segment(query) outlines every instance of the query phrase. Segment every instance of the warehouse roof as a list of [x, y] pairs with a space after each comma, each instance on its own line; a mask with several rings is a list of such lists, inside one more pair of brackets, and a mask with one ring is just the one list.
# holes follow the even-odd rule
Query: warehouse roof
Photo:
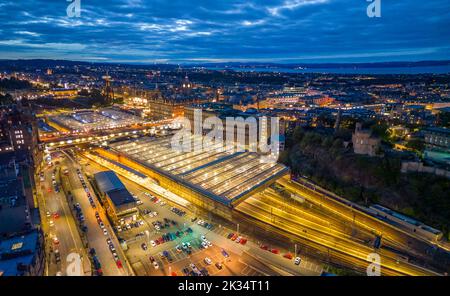
[[119, 212], [130, 209], [135, 207], [135, 199], [126, 188], [125, 186], [118, 177], [113, 171], [105, 171], [94, 174], [94, 176], [98, 186], [101, 191], [106, 194], [116, 208]]
[[116, 174], [112, 171], [101, 171], [103, 172], [96, 173], [94, 176], [99, 188], [102, 192], [106, 193], [113, 190], [125, 189], [125, 187]]
[[107, 195], [111, 200], [116, 208], [120, 208], [122, 206], [126, 204], [133, 204], [132, 207], [134, 206], [135, 201], [133, 197], [129, 192], [128, 190], [124, 189], [119, 189], [117, 190], [113, 190], [106, 193]]

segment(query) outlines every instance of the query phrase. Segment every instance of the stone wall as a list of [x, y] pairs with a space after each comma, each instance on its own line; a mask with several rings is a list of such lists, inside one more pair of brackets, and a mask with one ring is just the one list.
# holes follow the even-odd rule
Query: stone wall
[[402, 162], [401, 171], [403, 173], [411, 172], [428, 173], [434, 174], [434, 175], [446, 177], [450, 179], [450, 171], [434, 167], [429, 166], [425, 166], [422, 162], [408, 162], [404, 161], [406, 162]]

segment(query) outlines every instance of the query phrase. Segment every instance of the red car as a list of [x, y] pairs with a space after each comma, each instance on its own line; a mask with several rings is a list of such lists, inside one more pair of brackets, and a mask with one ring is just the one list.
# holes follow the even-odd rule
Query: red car
[[177, 276], [177, 273], [175, 272], [171, 272], [171, 276]]
[[119, 259], [116, 263], [118, 268], [123, 268], [123, 266], [120, 260]]
[[60, 217], [59, 213], [55, 212], [54, 214], [53, 212], [53, 217], [54, 219], [58, 219]]
[[277, 249], [271, 249], [270, 251], [274, 254], [279, 254], [279, 250]]
[[293, 255], [289, 253], [287, 253], [283, 255], [283, 257], [289, 259], [290, 261], [293, 257]]
[[239, 234], [234, 234], [231, 238], [232, 241], [235, 241], [237, 239], [238, 235]]
[[266, 245], [261, 245], [260, 248], [264, 250], [268, 250], [268, 246]]
[[242, 238], [240, 242], [240, 244], [245, 245], [247, 241], [247, 239], [243, 238]]

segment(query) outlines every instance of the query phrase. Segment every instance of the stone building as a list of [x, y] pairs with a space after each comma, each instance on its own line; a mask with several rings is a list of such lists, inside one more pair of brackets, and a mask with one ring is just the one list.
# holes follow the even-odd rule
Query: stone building
[[374, 136], [370, 130], [366, 130], [362, 129], [361, 123], [357, 123], [356, 126], [355, 131], [352, 136], [352, 141], [353, 145], [354, 153], [372, 156], [375, 156], [380, 145], [380, 139]]

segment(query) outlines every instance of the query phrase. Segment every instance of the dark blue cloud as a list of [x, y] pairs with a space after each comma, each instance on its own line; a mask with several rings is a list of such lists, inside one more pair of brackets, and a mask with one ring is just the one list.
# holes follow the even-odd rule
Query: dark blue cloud
[[58, 58], [95, 61], [147, 62], [232, 61], [315, 62], [328, 62], [450, 59], [450, 2], [446, 0], [412, 0], [406, 1], [382, 0], [382, 18], [368, 18], [366, 14], [367, 0], [269, 0], [265, 1], [249, 0], [200, 0], [196, 1], [184, 0], [81, 0], [81, 18], [70, 18], [65, 14], [68, 3], [64, 0], [3, 0], [0, 4], [0, 15], [3, 25], [0, 29], [0, 58]]

